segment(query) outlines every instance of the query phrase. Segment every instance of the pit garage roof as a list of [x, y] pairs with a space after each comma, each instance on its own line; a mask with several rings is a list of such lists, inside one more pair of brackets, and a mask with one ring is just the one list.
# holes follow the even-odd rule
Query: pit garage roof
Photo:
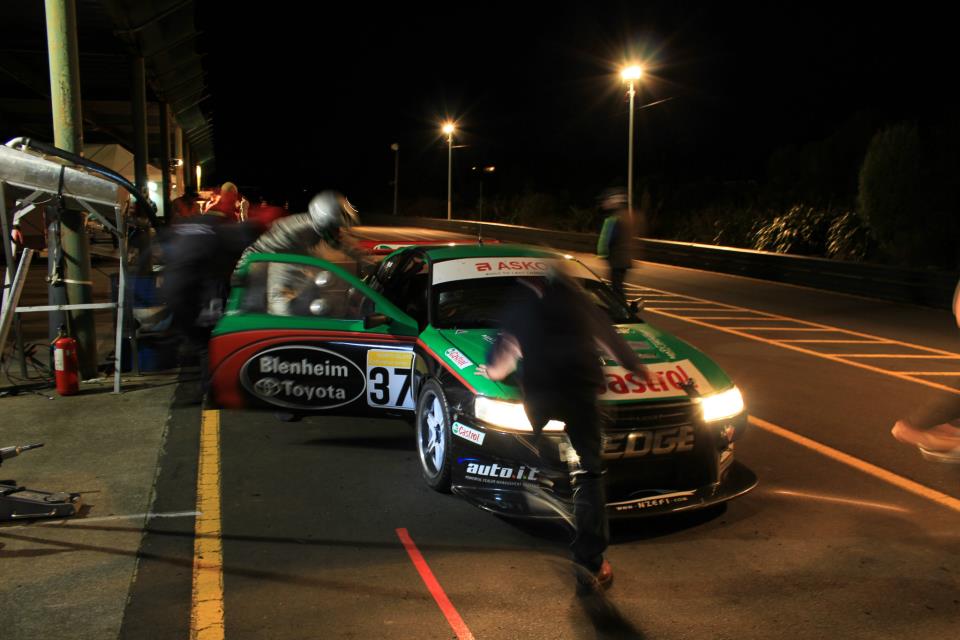
[[[118, 143], [129, 149], [133, 149], [133, 131], [131, 111], [131, 60], [136, 56], [144, 56], [148, 82], [148, 142], [150, 159], [158, 157], [160, 150], [159, 101], [167, 102], [175, 122], [183, 129], [184, 140], [189, 142], [196, 160], [208, 164], [213, 158], [213, 123], [210, 97], [196, 23], [194, 0], [76, 0], [84, 142], [95, 144]], [[53, 141], [48, 57], [44, 3], [37, 0], [3, 0], [0, 4], [0, 23], [4, 28], [0, 51], [0, 143], [15, 136], [28, 136], [49, 142]]]

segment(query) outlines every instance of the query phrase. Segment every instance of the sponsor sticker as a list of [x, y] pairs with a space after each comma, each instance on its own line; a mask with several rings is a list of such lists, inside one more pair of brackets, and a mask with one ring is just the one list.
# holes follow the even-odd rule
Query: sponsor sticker
[[467, 426], [458, 422], [454, 422], [452, 428], [452, 433], [457, 436], [478, 445], [482, 445], [486, 435], [480, 431]]
[[472, 361], [456, 348], [451, 348], [444, 352], [445, 356], [455, 364], [461, 370], [474, 364]]
[[653, 380], [648, 383], [638, 376], [620, 366], [604, 367], [603, 371], [606, 383], [604, 390], [600, 396], [601, 400], [627, 400], [686, 396], [683, 384], [689, 379], [693, 379], [699, 392], [705, 395], [713, 392], [713, 387], [706, 378], [689, 359], [674, 362], [646, 365]]
[[366, 370], [367, 388], [367, 404], [373, 408], [415, 410], [412, 388], [414, 353], [408, 350], [371, 350], [367, 354]]
[[362, 370], [351, 360], [333, 351], [316, 347], [297, 345], [268, 348], [256, 354], [241, 367], [240, 380], [243, 387], [255, 397], [270, 404], [289, 408], [322, 409], [336, 408], [351, 403], [363, 395], [366, 383]]
[[657, 507], [681, 504], [689, 501], [694, 495], [694, 491], [686, 491], [647, 497], [642, 499], [608, 504], [607, 507], [612, 507], [619, 512], [637, 511]]
[[610, 459], [665, 455], [675, 453], [681, 453], [693, 451], [695, 442], [695, 430], [693, 426], [685, 426], [627, 432], [612, 432], [604, 434], [602, 454], [603, 458]]
[[546, 258], [512, 257], [488, 257], [451, 260], [436, 263], [433, 267], [433, 285], [454, 281], [494, 277], [545, 276], [552, 266], [562, 264], [572, 277], [596, 280], [595, 276], [579, 262]]
[[529, 467], [525, 465], [513, 466], [508, 466], [472, 458], [458, 458], [458, 464], [465, 465], [465, 478], [478, 483], [511, 486], [520, 486], [523, 481], [531, 481], [536, 480], [540, 469], [533, 467]]

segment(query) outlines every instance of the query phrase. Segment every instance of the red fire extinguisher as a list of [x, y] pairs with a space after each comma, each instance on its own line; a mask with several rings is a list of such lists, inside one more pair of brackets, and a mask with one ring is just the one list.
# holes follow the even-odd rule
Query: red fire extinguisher
[[77, 394], [79, 390], [79, 368], [77, 352], [77, 341], [65, 333], [64, 328], [61, 327], [58, 337], [53, 343], [54, 351], [55, 378], [57, 391], [61, 396], [65, 396]]

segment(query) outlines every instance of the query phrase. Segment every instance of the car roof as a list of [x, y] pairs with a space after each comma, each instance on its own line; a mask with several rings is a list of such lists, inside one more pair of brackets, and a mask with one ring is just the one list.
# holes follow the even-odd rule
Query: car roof
[[399, 250], [396, 255], [414, 250], [424, 252], [432, 262], [464, 258], [497, 257], [563, 258], [564, 254], [558, 252], [525, 245], [498, 244], [487, 245], [478, 244], [474, 245], [445, 245], [409, 247]]

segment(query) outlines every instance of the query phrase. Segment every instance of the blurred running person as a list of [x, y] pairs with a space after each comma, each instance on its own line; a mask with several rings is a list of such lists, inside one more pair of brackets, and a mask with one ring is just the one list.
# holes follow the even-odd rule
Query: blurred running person
[[501, 333], [492, 347], [486, 365], [478, 367], [478, 374], [500, 381], [516, 370], [521, 359], [520, 380], [526, 414], [537, 436], [550, 420], [562, 421], [575, 452], [567, 455], [574, 492], [573, 519], [575, 531], [571, 549], [578, 571], [578, 582], [586, 587], [605, 588], [612, 584], [613, 572], [604, 554], [609, 542], [609, 530], [603, 474], [601, 422], [597, 396], [605, 384], [601, 366], [601, 346], [624, 367], [644, 379], [648, 379], [647, 369], [627, 343], [615, 330], [609, 320], [572, 279], [557, 270], [545, 278], [518, 278], [518, 282], [529, 289], [518, 304], [507, 310], [500, 323]]

